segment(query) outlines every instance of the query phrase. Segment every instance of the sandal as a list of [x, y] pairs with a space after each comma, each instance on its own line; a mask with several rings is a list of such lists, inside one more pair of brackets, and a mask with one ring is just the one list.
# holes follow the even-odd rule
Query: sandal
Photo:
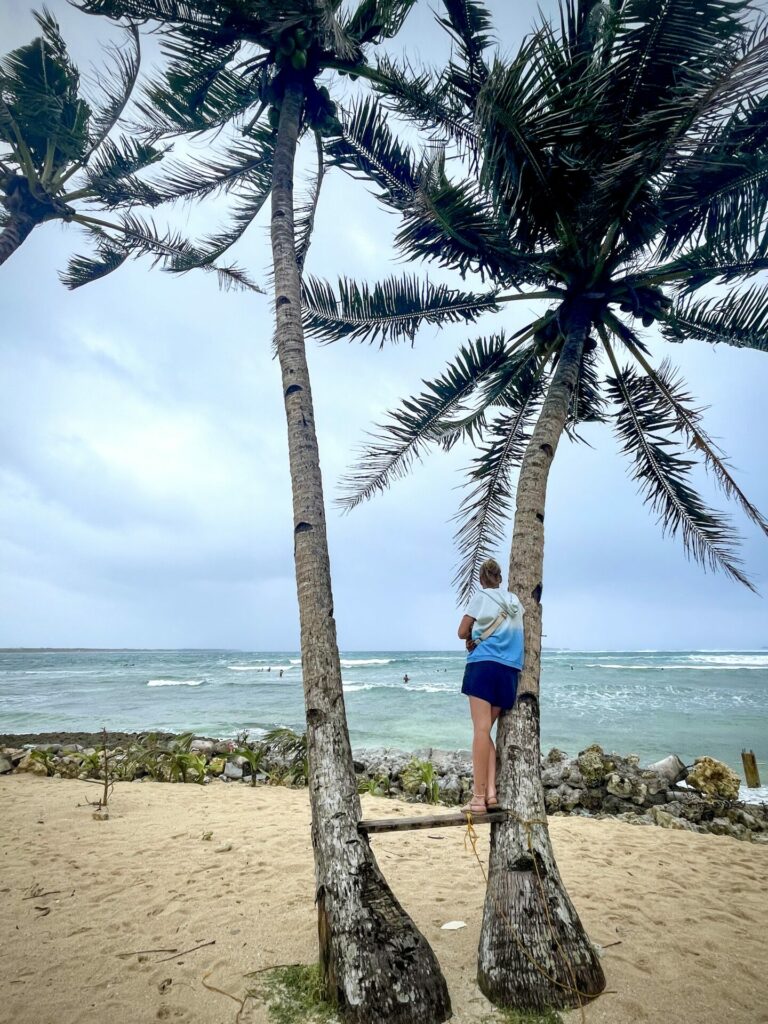
[[500, 807], [497, 797], [494, 792], [494, 796], [486, 796], [486, 806], [488, 811], [494, 811], [499, 809]]
[[471, 799], [469, 803], [461, 807], [461, 812], [467, 814], [483, 814], [487, 812], [486, 800], [483, 794], [478, 795], [473, 791]]

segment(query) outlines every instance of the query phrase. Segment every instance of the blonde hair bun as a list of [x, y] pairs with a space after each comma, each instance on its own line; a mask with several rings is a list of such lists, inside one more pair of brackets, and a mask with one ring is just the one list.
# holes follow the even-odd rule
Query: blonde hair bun
[[484, 561], [480, 567], [479, 576], [481, 587], [490, 584], [497, 585], [501, 582], [502, 576], [502, 571], [497, 561], [493, 558], [489, 558]]

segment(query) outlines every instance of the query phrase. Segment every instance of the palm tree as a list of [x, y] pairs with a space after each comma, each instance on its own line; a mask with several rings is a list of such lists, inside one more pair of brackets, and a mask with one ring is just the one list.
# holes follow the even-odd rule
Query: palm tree
[[[430, 134], [430, 148], [421, 160], [395, 139], [379, 103], [361, 102], [349, 130], [334, 142], [333, 159], [351, 173], [374, 179], [381, 200], [403, 216], [396, 240], [398, 254], [482, 277], [486, 290], [473, 292], [420, 282], [411, 275], [368, 286], [342, 279], [337, 288], [310, 278], [304, 284], [305, 330], [320, 339], [412, 340], [421, 323], [471, 322], [513, 300], [546, 300], [542, 313], [511, 337], [501, 331], [465, 344], [452, 364], [390, 416], [347, 479], [347, 509], [385, 488], [433, 446], [449, 449], [463, 439], [477, 446], [466, 495], [458, 511], [460, 563], [456, 581], [462, 599], [472, 591], [479, 563], [494, 549], [516, 502], [509, 581], [525, 606], [526, 663], [516, 704], [499, 725], [500, 799], [510, 815], [492, 828], [490, 873], [479, 952], [478, 980], [487, 997], [498, 1003], [532, 1009], [578, 1005], [603, 990], [604, 974], [561, 881], [549, 839], [540, 775], [539, 692], [545, 504], [549, 472], [563, 432], [578, 440], [579, 422], [612, 422], [646, 503], [696, 560], [752, 587], [735, 552], [731, 521], [706, 505], [690, 484], [691, 467], [702, 461], [722, 489], [767, 534], [768, 523], [742, 493], [679, 378], [667, 362], [654, 367], [642, 331], [656, 325], [666, 341], [695, 340], [768, 350], [768, 289], [764, 283], [743, 284], [768, 267], [768, 30], [741, 0], [562, 0], [558, 27], [542, 22], [511, 59], [489, 58], [492, 22], [482, 2], [444, 0], [442, 23], [455, 42], [451, 62], [438, 74], [386, 59], [367, 74], [390, 107]], [[464, 176], [447, 174], [446, 151]]]
[[[0, 266], [14, 254], [37, 226], [52, 221], [78, 224], [88, 232], [96, 245], [98, 260], [75, 258], [63, 281], [70, 283], [84, 273], [99, 277], [115, 269], [130, 256], [149, 254], [166, 269], [185, 269], [197, 253], [189, 243], [173, 233], [158, 234], [153, 224], [137, 216], [132, 209], [137, 203], [150, 201], [154, 196], [137, 175], [163, 158], [163, 151], [151, 143], [113, 134], [134, 92], [140, 66], [139, 34], [135, 27], [127, 27], [125, 45], [109, 48], [110, 64], [95, 76], [97, 97], [89, 99], [81, 88], [79, 71], [71, 59], [55, 18], [46, 11], [34, 14], [42, 35], [0, 59]], [[204, 269], [217, 272], [223, 285], [253, 287], [238, 267], [221, 267], [208, 262]], [[106, 220], [101, 214], [106, 208], [116, 219]]]
[[[218, 259], [244, 232], [271, 199], [271, 246], [276, 319], [275, 342], [282, 375], [293, 498], [293, 536], [300, 619], [321, 963], [328, 995], [351, 1022], [442, 1022], [451, 1014], [447, 987], [431, 948], [396, 899], [379, 870], [366, 837], [358, 832], [361, 810], [347, 726], [335, 626], [320, 463], [301, 317], [301, 275], [324, 171], [325, 136], [338, 125], [336, 108], [326, 88], [315, 81], [328, 68], [355, 75], [364, 62], [365, 46], [395, 35], [415, 0], [363, 0], [350, 12], [341, 12], [340, 0], [255, 0], [247, 5], [237, 0], [79, 0], [83, 10], [116, 18], [161, 22], [164, 47], [171, 60], [164, 80], [154, 83], [141, 109], [152, 138], [164, 138], [207, 131], [230, 139], [224, 152], [204, 162], [173, 163], [165, 179], [144, 185], [141, 195], [149, 204], [225, 190], [236, 199], [235, 221], [171, 268], [180, 271]], [[318, 160], [316, 178], [307, 205], [297, 222], [294, 200], [294, 174], [298, 141], [313, 136]], [[93, 278], [93, 268], [80, 266], [70, 272], [73, 286]]]

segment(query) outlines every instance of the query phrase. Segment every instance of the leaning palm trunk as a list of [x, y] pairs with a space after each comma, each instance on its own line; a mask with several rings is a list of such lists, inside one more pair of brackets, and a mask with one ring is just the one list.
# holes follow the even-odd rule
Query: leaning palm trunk
[[593, 948], [560, 879], [549, 837], [540, 773], [539, 692], [545, 498], [550, 467], [567, 419], [589, 323], [588, 310], [577, 306], [564, 313], [563, 322], [568, 336], [523, 461], [519, 475], [510, 572], [510, 589], [519, 594], [525, 610], [525, 667], [521, 675], [519, 695], [515, 708], [500, 719], [497, 749], [500, 762], [499, 795], [502, 806], [512, 811], [508, 819], [492, 827], [489, 876], [479, 950], [478, 979], [482, 991], [495, 1003], [533, 1010], [576, 1006], [603, 991], [605, 978]]
[[351, 1022], [421, 1024], [446, 1021], [451, 1012], [447, 987], [431, 948], [393, 895], [378, 868], [368, 842], [356, 829], [361, 813], [347, 727], [334, 618], [319, 455], [301, 319], [300, 277], [294, 253], [293, 172], [303, 94], [300, 82], [288, 84], [282, 104], [274, 158], [271, 225], [276, 307], [276, 342], [281, 369], [287, 423], [293, 498], [295, 561], [301, 628], [301, 648], [308, 735], [309, 781], [319, 920], [320, 958], [328, 995]]
[[4, 264], [21, 246], [36, 225], [32, 219], [23, 219], [12, 216], [0, 232], [0, 265]]

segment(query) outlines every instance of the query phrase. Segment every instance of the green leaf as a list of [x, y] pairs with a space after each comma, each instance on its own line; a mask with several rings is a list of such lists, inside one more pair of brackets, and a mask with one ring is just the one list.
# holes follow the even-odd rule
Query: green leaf
[[410, 275], [401, 278], [391, 277], [377, 283], [371, 288], [365, 283], [359, 284], [346, 278], [339, 278], [337, 294], [327, 282], [309, 276], [303, 287], [303, 318], [305, 333], [327, 342], [345, 338], [373, 342], [378, 339], [381, 348], [386, 341], [414, 340], [417, 331], [425, 323], [441, 324], [461, 322], [472, 323], [483, 313], [498, 311], [495, 292], [479, 295], [451, 289], [442, 284], [435, 285]]
[[400, 408], [390, 413], [388, 422], [378, 426], [372, 442], [362, 449], [359, 460], [341, 482], [345, 493], [338, 503], [348, 510], [389, 487], [394, 480], [407, 475], [416, 460], [422, 458], [429, 444], [441, 442], [448, 417], [464, 409], [467, 400], [489, 375], [503, 366], [508, 357], [508, 342], [502, 333], [486, 339], [481, 338], [462, 347], [454, 360], [437, 379], [423, 382], [426, 390], [402, 402]]
[[499, 286], [506, 284], [549, 284], [552, 276], [539, 267], [546, 262], [546, 253], [540, 258], [531, 252], [522, 252], [512, 247], [483, 191], [476, 182], [464, 181], [455, 184], [446, 177], [443, 157], [435, 157], [425, 172], [419, 188], [404, 211], [402, 226], [396, 236], [396, 246], [406, 257], [432, 260], [439, 265], [456, 269], [463, 275], [471, 270], [495, 280]]
[[676, 420], [675, 429], [681, 435], [685, 436], [691, 449], [701, 456], [707, 469], [713, 476], [726, 497], [738, 503], [750, 520], [768, 535], [768, 521], [747, 498], [732, 476], [724, 454], [706, 433], [702, 425], [702, 410], [693, 406], [691, 397], [684, 389], [681, 375], [675, 371], [666, 359], [656, 371], [643, 361], [648, 378], [656, 389], [661, 400], [667, 403]]
[[82, 158], [88, 148], [88, 124], [91, 112], [87, 103], [78, 96], [79, 74], [68, 54], [55, 20], [47, 13], [36, 16], [44, 34], [32, 42], [11, 52], [0, 59], [0, 135], [11, 147], [18, 147], [20, 140], [27, 147], [38, 175], [51, 173], [72, 162]]
[[506, 389], [506, 410], [486, 428], [484, 443], [480, 444], [468, 470], [467, 492], [454, 518], [459, 524], [455, 537], [459, 559], [453, 583], [458, 592], [458, 604], [465, 604], [477, 587], [480, 564], [498, 548], [511, 517], [513, 496], [512, 471], [521, 465], [530, 435], [530, 428], [545, 391], [543, 376], [544, 366], [537, 361], [535, 349], [519, 357], [517, 373]]
[[162, 159], [163, 153], [154, 146], [136, 139], [121, 138], [116, 141], [107, 138], [90, 158], [84, 175], [86, 187], [94, 190], [103, 204], [109, 208], [135, 204], [151, 204], [159, 200], [157, 194], [150, 185], [135, 177], [137, 173]]
[[738, 541], [729, 518], [709, 508], [691, 486], [689, 480], [695, 460], [686, 456], [674, 440], [676, 422], [669, 414], [669, 406], [648, 378], [629, 368], [621, 370], [614, 364], [614, 376], [608, 379], [608, 394], [617, 407], [615, 422], [622, 453], [630, 457], [633, 464], [632, 477], [639, 485], [645, 501], [656, 514], [664, 532], [681, 536], [686, 552], [707, 569], [721, 569], [731, 578], [754, 590], [754, 586], [745, 575], [733, 550]]
[[381, 105], [369, 96], [356, 102], [350, 111], [342, 112], [340, 135], [328, 141], [326, 148], [329, 166], [338, 166], [357, 178], [364, 176], [376, 184], [387, 201], [399, 209], [412, 202], [419, 183], [417, 163], [410, 149], [399, 141], [389, 127], [387, 113]]
[[415, 5], [416, 0], [362, 0], [344, 25], [345, 32], [360, 43], [377, 43], [395, 36], [401, 29], [408, 15]]
[[438, 18], [458, 45], [461, 65], [452, 61], [450, 69], [455, 84], [461, 83], [462, 92], [469, 99], [476, 97], [488, 74], [488, 69], [483, 54], [493, 41], [491, 16], [485, 4], [474, 0], [443, 0], [443, 6], [446, 13], [444, 18]]
[[67, 269], [59, 274], [59, 278], [66, 287], [74, 289], [101, 279], [124, 264], [131, 252], [130, 247], [111, 238], [99, 230], [90, 229], [89, 233], [95, 246], [96, 252], [95, 256], [72, 256], [68, 262]]
[[659, 324], [661, 332], [668, 341], [678, 342], [688, 338], [707, 341], [714, 344], [722, 343], [741, 348], [745, 347], [768, 352], [768, 285], [756, 285], [743, 292], [733, 291], [723, 298], [711, 298], [702, 300], [688, 299], [677, 304]]

